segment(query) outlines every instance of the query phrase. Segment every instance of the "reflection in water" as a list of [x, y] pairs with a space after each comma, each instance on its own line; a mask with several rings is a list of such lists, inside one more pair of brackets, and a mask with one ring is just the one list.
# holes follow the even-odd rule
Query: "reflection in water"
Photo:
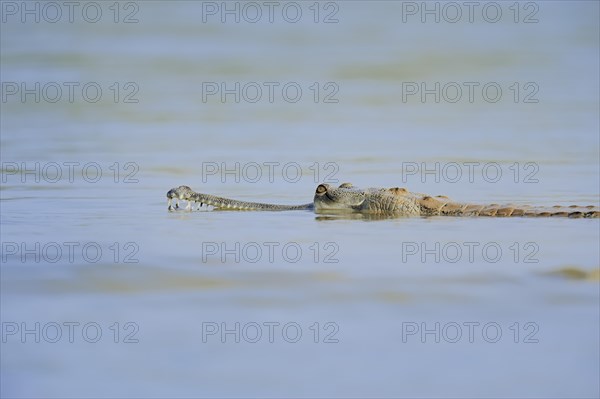
[[390, 214], [370, 214], [354, 212], [340, 212], [334, 213], [320, 214], [314, 218], [318, 221], [345, 220], [352, 220], [373, 221], [377, 221], [393, 219], [406, 219], [410, 217], [405, 216], [401, 216]]

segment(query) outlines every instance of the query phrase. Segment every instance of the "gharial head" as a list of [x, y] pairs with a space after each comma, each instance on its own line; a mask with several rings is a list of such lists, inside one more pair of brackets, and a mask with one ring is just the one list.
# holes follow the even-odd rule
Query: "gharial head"
[[324, 183], [319, 185], [316, 189], [314, 200], [314, 208], [315, 212], [330, 211], [356, 211], [364, 201], [367, 194], [365, 191], [354, 187], [351, 183], [343, 183], [338, 187], [334, 187]]
[[168, 191], [166, 195], [168, 199], [178, 199], [183, 200], [187, 198], [192, 194], [194, 193], [192, 189], [190, 187], [182, 185], [176, 188], [174, 188]]

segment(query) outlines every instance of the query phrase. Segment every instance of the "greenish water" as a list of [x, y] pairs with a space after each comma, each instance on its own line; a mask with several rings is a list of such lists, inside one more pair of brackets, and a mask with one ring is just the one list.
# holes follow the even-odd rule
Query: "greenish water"
[[[317, 24], [313, 2], [301, 2], [302, 19], [290, 24], [276, 8], [273, 22], [248, 23], [252, 9], [240, 2], [240, 23], [209, 13], [222, 2], [119, 2], [118, 24], [111, 3], [100, 3], [103, 18], [92, 24], [75, 11], [74, 21], [45, 22], [54, 15], [40, 3], [40, 24], [29, 15], [21, 23], [20, 2], [2, 2], [1, 51], [1, 278], [2, 340], [0, 386], [4, 397], [599, 397], [599, 220], [462, 218], [360, 219], [322, 217], [309, 212], [167, 212], [165, 192], [183, 183], [201, 192], [247, 200], [290, 204], [310, 202], [318, 182], [353, 182], [356, 186], [395, 186], [472, 203], [564, 204], [599, 205], [599, 27], [597, 2], [519, 2], [516, 24], [514, 3], [499, 3], [503, 17], [496, 23], [485, 21], [478, 6], [471, 24], [463, 7], [463, 19], [454, 23], [410, 13], [420, 2], [320, 2]], [[407, 92], [424, 84], [440, 96]], [[497, 102], [488, 101], [496, 86], [503, 91]], [[296, 102], [289, 101], [299, 86], [303, 93]], [[427, 3], [449, 12], [449, 3]], [[59, 100], [51, 103], [57, 86], [63, 91]], [[452, 103], [457, 86], [463, 91], [461, 99]], [[227, 89], [239, 92], [221, 97], [222, 83]], [[103, 93], [96, 103], [91, 101], [98, 86]], [[253, 103], [258, 86], [263, 96]], [[322, 23], [328, 15], [338, 23]], [[34, 93], [23, 95], [21, 84]], [[475, 87], [471, 103], [467, 88]], [[128, 15], [137, 23], [122, 23]]]

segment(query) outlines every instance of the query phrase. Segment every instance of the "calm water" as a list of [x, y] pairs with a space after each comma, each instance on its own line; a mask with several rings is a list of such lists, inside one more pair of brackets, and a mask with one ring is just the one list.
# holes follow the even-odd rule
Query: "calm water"
[[249, 200], [291, 204], [310, 202], [318, 182], [351, 182], [360, 186], [404, 186], [412, 190], [478, 203], [567, 204], [599, 205], [599, 6], [597, 2], [478, 3], [470, 19], [468, 7], [430, 1], [427, 9], [439, 10], [439, 23], [416, 2], [278, 2], [271, 11], [264, 3], [139, 1], [78, 3], [71, 17], [63, 3], [31, 3], [28, 15], [21, 2], [2, 2], [1, 226], [2, 240], [1, 287], [2, 334], [1, 395], [7, 397], [599, 397], [599, 220], [460, 218], [365, 219], [327, 217], [307, 212], [167, 212], [165, 192], [183, 183], [203, 192]]

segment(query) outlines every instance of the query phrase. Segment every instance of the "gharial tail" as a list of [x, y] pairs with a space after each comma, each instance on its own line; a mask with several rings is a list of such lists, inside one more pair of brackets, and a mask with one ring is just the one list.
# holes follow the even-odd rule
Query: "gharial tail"
[[586, 206], [573, 205], [567, 206], [539, 207], [494, 204], [484, 205], [457, 203], [444, 196], [430, 197], [432, 196], [424, 196], [418, 200], [421, 210], [422, 216], [435, 215], [458, 216], [479, 216], [502, 217], [518, 216], [525, 217], [558, 217], [581, 218], [596, 218], [600, 217], [600, 209], [596, 206], [592, 205]]

